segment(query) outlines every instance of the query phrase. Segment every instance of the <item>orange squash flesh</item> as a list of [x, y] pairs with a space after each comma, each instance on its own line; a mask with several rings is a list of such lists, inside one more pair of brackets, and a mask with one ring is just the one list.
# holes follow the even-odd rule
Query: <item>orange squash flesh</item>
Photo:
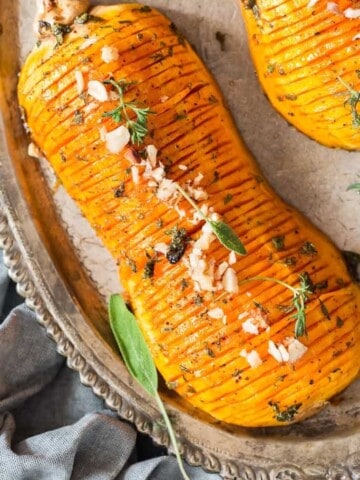
[[[225, 422], [249, 427], [279, 425], [301, 420], [321, 408], [328, 399], [348, 385], [357, 375], [360, 350], [359, 289], [351, 280], [338, 250], [298, 212], [283, 202], [269, 187], [239, 136], [214, 80], [188, 44], [176, 31], [170, 21], [154, 9], [142, 8], [137, 4], [93, 8], [92, 14], [102, 18], [102, 23], [86, 23], [87, 36], [97, 41], [85, 47], [82, 30], [66, 35], [63, 45], [55, 49], [53, 42], [45, 41], [31, 53], [23, 67], [19, 81], [19, 102], [25, 111], [32, 138], [45, 154], [59, 178], [119, 265], [120, 278], [159, 370], [169, 386], [194, 406]], [[82, 72], [85, 84], [92, 79], [103, 81], [110, 77], [136, 82], [126, 93], [126, 98], [149, 106], [153, 112], [149, 117], [149, 134], [145, 139], [145, 145], [155, 144], [159, 150], [158, 157], [167, 167], [167, 177], [182, 184], [203, 173], [201, 185], [210, 196], [206, 202], [235, 230], [246, 246], [248, 254], [232, 265], [239, 281], [251, 276], [264, 275], [285, 281], [296, 287], [301, 273], [307, 272], [318, 289], [310, 296], [306, 311], [308, 335], [298, 339], [309, 349], [296, 363], [278, 362], [268, 352], [269, 339], [278, 344], [294, 336], [294, 319], [279, 306], [291, 304], [292, 292], [278, 284], [258, 281], [241, 286], [238, 293], [196, 291], [184, 260], [193, 247], [189, 244], [182, 260], [171, 265], [164, 256], [158, 255], [152, 278], [144, 278], [144, 270], [156, 244], [171, 241], [167, 231], [177, 226], [185, 228], [193, 240], [199, 237], [202, 224], [193, 225], [193, 208], [184, 200], [177, 205], [186, 213], [181, 219], [176, 210], [158, 198], [141, 175], [138, 183], [134, 183], [124, 151], [114, 154], [109, 152], [98, 130], [105, 125], [108, 131], [119, 126], [114, 120], [102, 115], [117, 106], [117, 100], [99, 102], [79, 94], [75, 78], [76, 70]], [[256, 335], [245, 332], [241, 323], [260, 314], [270, 326]], [[218, 264], [229, 259], [229, 251], [215, 240], [206, 254]], [[119, 53], [118, 61], [103, 63], [101, 50], [106, 44], [116, 47]], [[240, 354], [243, 349], [257, 352], [263, 362], [255, 368]], [[274, 237], [284, 236], [284, 249], [274, 248]], [[212, 318], [209, 314], [214, 308], [222, 308], [224, 318]], [[114, 193], [121, 183], [124, 192], [120, 197]], [[306, 251], [309, 244], [316, 248]]]
[[[335, 2], [320, 0], [315, 2], [287, 0], [256, 0], [252, 2], [240, 0], [247, 31], [250, 50], [260, 83], [271, 103], [285, 118], [288, 122], [313, 139], [326, 146], [355, 150], [360, 149], [360, 117], [357, 103], [352, 107], [349, 101], [351, 95], [348, 88], [360, 91], [360, 55], [360, 18], [346, 18], [357, 6], [349, 0], [342, 0]], [[345, 87], [341, 80], [346, 82]]]

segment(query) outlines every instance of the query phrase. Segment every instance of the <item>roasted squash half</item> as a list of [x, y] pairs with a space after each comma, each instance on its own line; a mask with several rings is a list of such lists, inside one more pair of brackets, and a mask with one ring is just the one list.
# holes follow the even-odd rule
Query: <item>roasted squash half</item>
[[[118, 263], [120, 279], [160, 372], [167, 384], [192, 405], [225, 422], [251, 427], [289, 424], [307, 417], [325, 405], [328, 399], [348, 385], [358, 374], [360, 350], [359, 288], [351, 280], [339, 252], [332, 243], [297, 211], [283, 202], [269, 186], [240, 138], [214, 79], [172, 22], [154, 9], [136, 3], [93, 8], [80, 26], [78, 20], [67, 29], [51, 26], [48, 39], [43, 39], [27, 58], [19, 77], [18, 95], [32, 140], [48, 159], [60, 180]], [[180, 185], [204, 213], [227, 224], [245, 244], [247, 255], [239, 256], [225, 248], [174, 185]], [[242, 282], [252, 276], [265, 276], [298, 288], [302, 278], [311, 286], [306, 305], [306, 329], [296, 339], [293, 294], [286, 286], [270, 280]], [[135, 137], [132, 121], [138, 121], [136, 107], [146, 111], [145, 136]], [[128, 104], [126, 121], [120, 102]]]
[[259, 80], [272, 105], [284, 116], [286, 120], [306, 135], [326, 146], [355, 150], [360, 149], [360, 111], [358, 103], [360, 99], [360, 8], [354, 8], [354, 2], [347, 0], [332, 2], [324, 0], [270, 0], [240, 0], [248, 36], [248, 42]]

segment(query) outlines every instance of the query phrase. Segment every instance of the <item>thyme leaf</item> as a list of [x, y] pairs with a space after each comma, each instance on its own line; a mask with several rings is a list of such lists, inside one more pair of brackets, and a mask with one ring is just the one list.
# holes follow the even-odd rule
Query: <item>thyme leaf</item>
[[353, 89], [352, 86], [340, 77], [337, 77], [337, 78], [341, 84], [345, 87], [349, 94], [349, 98], [345, 101], [345, 105], [349, 105], [350, 107], [351, 112], [352, 116], [352, 122], [354, 127], [360, 127], [360, 114], [358, 110], [358, 104], [360, 100], [360, 92]]
[[176, 188], [191, 205], [202, 217], [207, 223], [211, 228], [213, 232], [222, 245], [226, 247], [227, 249], [236, 253], [240, 255], [246, 255], [247, 252], [243, 244], [234, 230], [227, 224], [225, 222], [212, 220], [202, 212], [198, 206], [194, 201], [182, 187], [176, 182]]
[[89, 22], [103, 22], [103, 19], [99, 17], [92, 15], [87, 12], [85, 12], [75, 17], [73, 24], [85, 24]]
[[299, 286], [295, 287], [284, 281], [272, 277], [262, 276], [258, 276], [250, 277], [239, 282], [239, 286], [255, 281], [267, 281], [279, 284], [288, 289], [293, 293], [292, 304], [289, 311], [294, 310], [296, 311], [292, 316], [295, 320], [294, 334], [296, 338], [307, 335], [306, 320], [306, 305], [309, 295], [313, 293], [313, 286], [310, 278], [308, 274], [305, 272], [299, 275]]
[[288, 423], [293, 421], [300, 408], [302, 405], [302, 403], [296, 403], [292, 405], [281, 411], [279, 407], [278, 403], [270, 401], [268, 404], [273, 408], [275, 415], [276, 420], [279, 422], [284, 422]]
[[284, 245], [285, 237], [284, 235], [280, 235], [272, 238], [271, 240], [274, 247], [277, 251], [280, 251], [284, 249]]
[[[124, 122], [129, 131], [132, 144], [139, 144], [143, 143], [144, 139], [148, 132], [148, 128], [147, 123], [148, 119], [148, 115], [154, 113], [149, 107], [141, 107], [134, 100], [127, 103], [124, 99], [124, 95], [128, 88], [137, 82], [127, 82], [124, 78], [117, 81], [112, 78], [103, 82], [105, 84], [110, 84], [117, 92], [119, 96], [119, 103], [117, 107], [107, 112], [103, 113], [103, 117], [111, 117], [116, 123]], [[135, 115], [135, 119], [130, 118], [128, 112], [130, 111]]]
[[55, 36], [56, 40], [56, 43], [55, 48], [56, 48], [64, 43], [64, 37], [66, 34], [71, 32], [71, 29], [69, 25], [66, 25], [58, 23], [53, 23], [51, 26], [51, 33]]
[[109, 316], [111, 329], [123, 358], [125, 364], [133, 378], [154, 398], [163, 417], [182, 476], [184, 480], [190, 480], [186, 472], [181, 458], [175, 433], [172, 425], [164, 405], [158, 392], [158, 377], [155, 365], [149, 349], [145, 341], [134, 315], [128, 310], [124, 301], [120, 295], [115, 294], [110, 297], [109, 306]]
[[295, 325], [295, 338], [305, 335], [307, 335], [306, 320], [306, 315], [305, 311], [306, 307], [306, 302], [310, 294], [313, 293], [312, 285], [309, 281], [309, 276], [305, 273], [299, 275], [300, 281], [300, 285], [294, 293], [293, 302], [294, 307], [297, 311], [291, 316], [296, 320]]

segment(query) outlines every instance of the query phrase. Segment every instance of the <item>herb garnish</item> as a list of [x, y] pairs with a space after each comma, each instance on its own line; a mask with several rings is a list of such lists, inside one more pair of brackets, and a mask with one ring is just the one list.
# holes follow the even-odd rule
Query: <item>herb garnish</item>
[[350, 184], [347, 188], [346, 190], [348, 191], [352, 190], [356, 191], [359, 195], [360, 193], [360, 182], [357, 182]]
[[211, 183], [215, 183], [219, 180], [220, 176], [219, 172], [215, 170], [213, 173], [213, 179]]
[[124, 197], [125, 195], [125, 182], [121, 182], [118, 187], [114, 190], [114, 196], [117, 198]]
[[294, 287], [286, 282], [275, 278], [264, 276], [259, 276], [251, 277], [239, 282], [239, 286], [255, 281], [267, 281], [279, 284], [290, 290], [293, 293], [292, 306], [291, 310], [296, 310], [292, 317], [296, 320], [294, 330], [295, 338], [297, 338], [307, 334], [306, 323], [306, 302], [308, 299], [309, 295], [313, 293], [313, 286], [307, 271], [299, 275], [299, 287]]
[[150, 7], [146, 5], [141, 6], [140, 8], [136, 9], [138, 11], [142, 13], [148, 13], [152, 11]]
[[136, 262], [132, 259], [130, 257], [126, 256], [126, 262], [130, 268], [133, 273], [136, 273], [137, 271], [137, 267]]
[[320, 304], [320, 308], [322, 313], [325, 317], [327, 320], [331, 320], [331, 318], [328, 310], [324, 302], [323, 303], [321, 299], [319, 299]]
[[56, 43], [55, 47], [56, 49], [59, 45], [63, 44], [64, 39], [64, 35], [71, 32], [71, 29], [69, 25], [65, 25], [57, 23], [55, 23], [51, 25], [51, 31], [54, 35], [56, 39]]
[[176, 182], [176, 188], [191, 205], [202, 217], [211, 228], [213, 232], [223, 246], [230, 250], [241, 255], [246, 255], [247, 252], [243, 244], [237, 235], [231, 227], [222, 221], [212, 220], [204, 214], [193, 200], [181, 186]]
[[187, 232], [184, 228], [179, 228], [176, 226], [168, 232], [172, 237], [168, 252], [166, 253], [166, 257], [168, 261], [172, 264], [177, 263], [182, 257], [184, 255], [189, 238]]
[[302, 405], [302, 403], [297, 403], [292, 405], [285, 409], [286, 410], [281, 411], [277, 402], [272, 402], [271, 400], [268, 404], [272, 407], [275, 413], [275, 419], [280, 422], [289, 422], [293, 421], [295, 416]]
[[203, 304], [203, 297], [198, 294], [200, 293], [196, 293], [195, 297], [194, 298], [194, 304], [197, 306], [199, 306]]
[[300, 253], [300, 254], [312, 256], [316, 255], [318, 252], [316, 248], [312, 242], [306, 241], [301, 247], [299, 251]]
[[360, 127], [360, 114], [358, 111], [358, 104], [360, 100], [360, 92], [357, 91], [352, 88], [350, 84], [349, 84], [340, 77], [338, 76], [337, 78], [339, 81], [346, 89], [350, 95], [348, 99], [345, 102], [345, 106], [347, 103], [350, 107], [352, 116], [352, 120], [353, 126], [358, 127]]
[[[130, 133], [131, 141], [134, 144], [141, 144], [148, 132], [147, 125], [148, 115], [155, 112], [151, 111], [149, 107], [143, 107], [143, 108], [136, 104], [134, 100], [130, 102], [125, 102], [124, 95], [129, 87], [135, 84], [135, 82], [128, 82], [123, 79], [117, 81], [111, 77], [110, 79], [103, 82], [105, 84], [109, 84], [116, 90], [119, 95], [119, 105], [113, 110], [103, 113], [102, 117], [111, 117], [115, 122], [119, 123], [125, 121], [125, 125], [128, 129]], [[136, 115], [136, 120], [132, 120], [128, 115], [128, 111], [132, 111]]]
[[175, 433], [168, 415], [158, 392], [158, 376], [154, 362], [134, 315], [128, 310], [124, 301], [119, 295], [111, 295], [109, 303], [109, 311], [110, 325], [125, 364], [130, 373], [149, 394], [154, 398], [163, 417], [180, 470], [184, 480], [190, 480], [185, 470], [180, 454]]
[[73, 123], [77, 125], [83, 124], [84, 122], [84, 112], [83, 112], [80, 110], [75, 110], [74, 115]]
[[268, 309], [261, 304], [260, 302], [254, 301], [253, 302], [255, 306], [255, 307], [259, 309], [263, 315], [265, 315], [269, 313]]
[[280, 235], [280, 236], [273, 237], [271, 240], [274, 247], [277, 251], [280, 251], [284, 249], [284, 242], [285, 238], [284, 235]]
[[284, 264], [288, 266], [295, 266], [297, 262], [297, 260], [295, 256], [290, 256], [292, 257], [287, 257], [281, 262]]
[[50, 23], [46, 21], [40, 20], [39, 23], [39, 32], [41, 35], [45, 29], [45, 31], [49, 31], [55, 36], [56, 42], [54, 49], [55, 48], [56, 48], [63, 43], [64, 39], [64, 35], [71, 32], [71, 27], [68, 25], [57, 23], [50, 24]]
[[88, 22], [102, 22], [103, 20], [102, 18], [92, 15], [87, 12], [85, 12], [74, 18], [73, 24], [84, 24]]
[[153, 277], [154, 275], [155, 265], [157, 261], [157, 255], [151, 256], [148, 254], [146, 254], [146, 255], [148, 259], [147, 263], [145, 264], [143, 276], [144, 279], [148, 279]]
[[224, 198], [224, 205], [226, 205], [233, 199], [233, 195], [231, 194], [226, 194], [226, 196]]
[[342, 318], [338, 316], [336, 318], [336, 325], [339, 329], [340, 328], [344, 325], [344, 322]]

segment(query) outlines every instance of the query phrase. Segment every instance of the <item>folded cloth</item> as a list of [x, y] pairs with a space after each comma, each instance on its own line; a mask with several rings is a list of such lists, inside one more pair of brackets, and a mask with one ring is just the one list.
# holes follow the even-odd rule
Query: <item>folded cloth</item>
[[[47, 336], [45, 331], [37, 322], [34, 314], [23, 304], [7, 312], [18, 300], [13, 283], [9, 282], [0, 251], [0, 480], [182, 480], [175, 458], [164, 454], [164, 449], [154, 446], [148, 438], [137, 433], [132, 425], [120, 420], [115, 413], [105, 408], [104, 402], [93, 394], [92, 390], [81, 384], [77, 373], [68, 369], [63, 358], [57, 353], [55, 344]], [[206, 473], [201, 468], [185, 466], [189, 477], [194, 480], [220, 480], [218, 475]]]

